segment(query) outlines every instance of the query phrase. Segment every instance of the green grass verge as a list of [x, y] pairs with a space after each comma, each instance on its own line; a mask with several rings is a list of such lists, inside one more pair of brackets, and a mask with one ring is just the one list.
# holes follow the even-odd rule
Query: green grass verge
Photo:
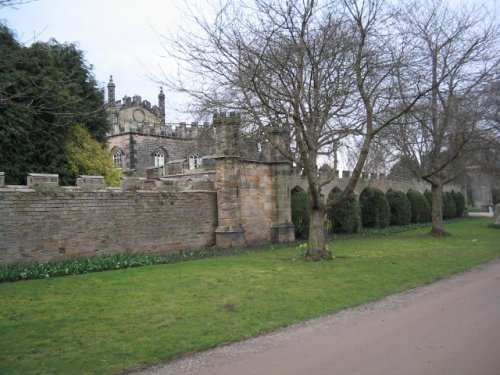
[[278, 247], [273, 250], [241, 255], [80, 275], [0, 284], [0, 374], [111, 374], [128, 368], [165, 360], [188, 352], [197, 351], [247, 337], [353, 306], [439, 279], [500, 256], [498, 231], [487, 227], [491, 218], [469, 218], [445, 225], [452, 236], [438, 239], [426, 235], [428, 228], [388, 235], [361, 237], [330, 241], [329, 248], [334, 251], [335, 260], [312, 263], [299, 260], [297, 247]]

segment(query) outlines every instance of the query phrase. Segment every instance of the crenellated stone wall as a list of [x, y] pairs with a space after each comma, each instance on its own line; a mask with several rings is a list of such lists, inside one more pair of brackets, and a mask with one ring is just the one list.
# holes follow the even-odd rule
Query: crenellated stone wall
[[[217, 212], [216, 193], [212, 191], [193, 191], [139, 190], [144, 184], [144, 179], [123, 179], [122, 188], [94, 189], [99, 179], [84, 176], [79, 187], [56, 187], [41, 183], [33, 186], [0, 186], [0, 265], [13, 263], [40, 262], [113, 253], [170, 253], [185, 249], [195, 249], [214, 245], [215, 239], [214, 231], [217, 225]], [[42, 179], [43, 175], [37, 175], [35, 179]]]
[[[363, 172], [363, 173], [354, 190], [354, 192], [358, 197], [366, 187], [372, 187], [380, 189], [385, 193], [390, 189], [400, 191], [406, 192], [411, 189], [423, 192], [431, 189], [431, 185], [420, 179], [413, 179], [388, 177], [383, 174], [378, 174]], [[340, 174], [337, 170], [336, 178], [322, 187], [322, 192], [326, 202], [331, 191], [336, 188], [343, 190], [348, 186], [351, 171], [344, 170]], [[291, 186], [295, 189], [299, 188], [304, 191], [307, 191], [308, 185], [306, 178], [295, 171], [291, 173]], [[462, 186], [448, 184], [442, 189], [445, 191], [458, 191], [464, 193]]]

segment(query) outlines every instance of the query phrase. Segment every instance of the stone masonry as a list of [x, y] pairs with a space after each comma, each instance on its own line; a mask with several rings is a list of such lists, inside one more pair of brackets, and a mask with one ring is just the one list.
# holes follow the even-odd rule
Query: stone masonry
[[184, 249], [195, 249], [214, 245], [214, 231], [217, 224], [216, 194], [212, 191], [198, 191], [178, 192], [155, 190], [137, 190], [113, 189], [91, 190], [87, 187], [59, 188], [41, 186], [34, 188], [15, 186], [4, 186], [0, 191], [0, 265], [15, 263], [40, 262], [123, 252], [134, 253], [138, 252], [151, 254], [175, 252]]

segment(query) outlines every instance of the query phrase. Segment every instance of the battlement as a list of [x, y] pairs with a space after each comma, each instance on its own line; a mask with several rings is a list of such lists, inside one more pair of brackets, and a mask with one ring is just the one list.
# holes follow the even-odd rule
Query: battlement
[[176, 182], [167, 179], [153, 178], [148, 179], [143, 177], [122, 177], [120, 187], [107, 187], [103, 176], [92, 176], [84, 175], [78, 176], [75, 186], [59, 186], [59, 174], [27, 173], [27, 185], [5, 185], [5, 176], [4, 172], [0, 172], [0, 190], [7, 191], [27, 192], [38, 191], [43, 193], [72, 192], [107, 192], [134, 191], [162, 191], [204, 190], [213, 191], [214, 187], [213, 182], [208, 181], [197, 181], [187, 184], [182, 181]]
[[197, 122], [192, 122], [188, 125], [186, 122], [174, 123], [170, 123], [162, 125], [158, 123], [150, 122], [146, 122], [140, 123], [136, 121], [126, 121], [126, 122], [114, 124], [111, 130], [108, 134], [109, 137], [113, 136], [133, 133], [131, 134], [147, 135], [170, 138], [189, 139], [195, 139], [199, 134], [200, 127], [208, 127], [210, 123], [206, 122], [201, 124]]
[[141, 96], [135, 95], [132, 97], [125, 95], [122, 100], [117, 100], [113, 103], [108, 103], [108, 107], [111, 107], [117, 109], [124, 109], [128, 107], [140, 107], [152, 112], [158, 116], [160, 116], [160, 108], [156, 105], [152, 105], [150, 101], [146, 100], [142, 100]]

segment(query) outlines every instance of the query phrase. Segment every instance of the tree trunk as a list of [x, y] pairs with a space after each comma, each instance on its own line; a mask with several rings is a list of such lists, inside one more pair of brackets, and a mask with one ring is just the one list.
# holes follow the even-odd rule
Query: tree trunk
[[443, 228], [443, 188], [441, 182], [435, 183], [431, 183], [432, 206], [432, 210], [431, 214], [432, 218], [432, 228], [430, 233], [432, 236], [439, 237], [446, 236], [447, 234]]
[[309, 243], [309, 253], [308, 258], [314, 261], [317, 261], [321, 259], [333, 259], [330, 253], [326, 251], [325, 244], [325, 236], [324, 213], [324, 207], [322, 206], [318, 208], [310, 208], [310, 212]]

